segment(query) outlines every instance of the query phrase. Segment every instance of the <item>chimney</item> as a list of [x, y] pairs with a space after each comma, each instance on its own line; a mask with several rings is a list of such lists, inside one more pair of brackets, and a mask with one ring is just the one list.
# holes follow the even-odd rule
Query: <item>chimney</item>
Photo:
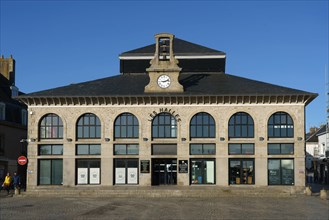
[[11, 85], [15, 85], [15, 61], [12, 56], [11, 54], [9, 58], [4, 58], [3, 54], [0, 59], [0, 72], [4, 77], [8, 79]]
[[309, 132], [311, 135], [318, 131], [320, 129], [317, 127], [310, 127]]

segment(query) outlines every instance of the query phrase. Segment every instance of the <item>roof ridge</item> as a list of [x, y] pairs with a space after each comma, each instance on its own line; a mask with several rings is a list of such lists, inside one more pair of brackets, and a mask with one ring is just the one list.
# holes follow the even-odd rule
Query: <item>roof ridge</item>
[[[225, 55], [225, 52], [214, 49], [198, 44], [194, 43], [178, 38], [174, 38], [174, 45], [173, 43], [174, 49], [174, 54], [184, 54], [207, 55], [211, 54], [216, 55]], [[153, 55], [155, 51], [155, 43], [149, 45], [141, 47], [121, 53], [119, 56], [129, 56], [133, 55], [138, 56], [149, 55]]]

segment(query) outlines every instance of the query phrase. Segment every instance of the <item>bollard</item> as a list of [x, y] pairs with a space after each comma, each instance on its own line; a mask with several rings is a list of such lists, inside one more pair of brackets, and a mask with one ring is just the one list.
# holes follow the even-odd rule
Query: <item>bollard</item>
[[325, 189], [321, 189], [323, 190], [320, 190], [320, 198], [324, 200], [327, 200], [327, 195], [328, 197], [327, 192]]
[[311, 196], [312, 195], [312, 191], [310, 186], [307, 186], [305, 190], [305, 194], [308, 196]]

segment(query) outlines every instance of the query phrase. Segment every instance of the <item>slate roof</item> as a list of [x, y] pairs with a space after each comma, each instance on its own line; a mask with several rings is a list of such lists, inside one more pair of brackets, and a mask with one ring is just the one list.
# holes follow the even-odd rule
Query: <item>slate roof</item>
[[[221, 51], [216, 50], [196, 44], [177, 38], [174, 38], [173, 43], [173, 51], [176, 56], [180, 56], [185, 55], [185, 56], [192, 55], [196, 56], [197, 55], [203, 56], [208, 55], [225, 55], [225, 53]], [[119, 55], [120, 57], [131, 56], [153, 56], [155, 51], [155, 44], [152, 44], [147, 46], [136, 49], [130, 51], [124, 52]]]
[[159, 94], [155, 93], [144, 93], [144, 87], [149, 83], [149, 78], [147, 74], [143, 74], [119, 75], [81, 83], [73, 84], [66, 86], [27, 94], [19, 97], [86, 97], [109, 96], [165, 96], [202, 96], [200, 95], [211, 96], [215, 95], [219, 96], [223, 95], [227, 96], [246, 95], [254, 96], [271, 95], [310, 95], [316, 97], [317, 94], [289, 88], [253, 80], [223, 73], [214, 73], [196, 74], [180, 73], [179, 82], [184, 86], [184, 93], [163, 93]]
[[326, 127], [324, 124], [322, 127], [312, 134], [310, 136], [309, 132], [307, 135], [306, 133], [306, 142], [318, 142], [318, 136], [322, 135], [326, 133]]
[[323, 126], [316, 132], [316, 136], [318, 136], [322, 135], [326, 133], [326, 126], [325, 125]]

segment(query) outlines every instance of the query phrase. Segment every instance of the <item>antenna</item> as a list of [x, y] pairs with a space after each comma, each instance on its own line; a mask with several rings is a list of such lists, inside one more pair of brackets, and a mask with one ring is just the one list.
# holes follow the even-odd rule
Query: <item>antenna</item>
[[326, 64], [324, 67], [325, 80], [326, 84], [326, 96], [327, 100], [326, 113], [326, 118], [327, 116], [326, 123], [326, 140], [324, 152], [323, 152], [325, 157], [329, 157], [329, 80], [328, 82], [329, 78], [327, 66]]

